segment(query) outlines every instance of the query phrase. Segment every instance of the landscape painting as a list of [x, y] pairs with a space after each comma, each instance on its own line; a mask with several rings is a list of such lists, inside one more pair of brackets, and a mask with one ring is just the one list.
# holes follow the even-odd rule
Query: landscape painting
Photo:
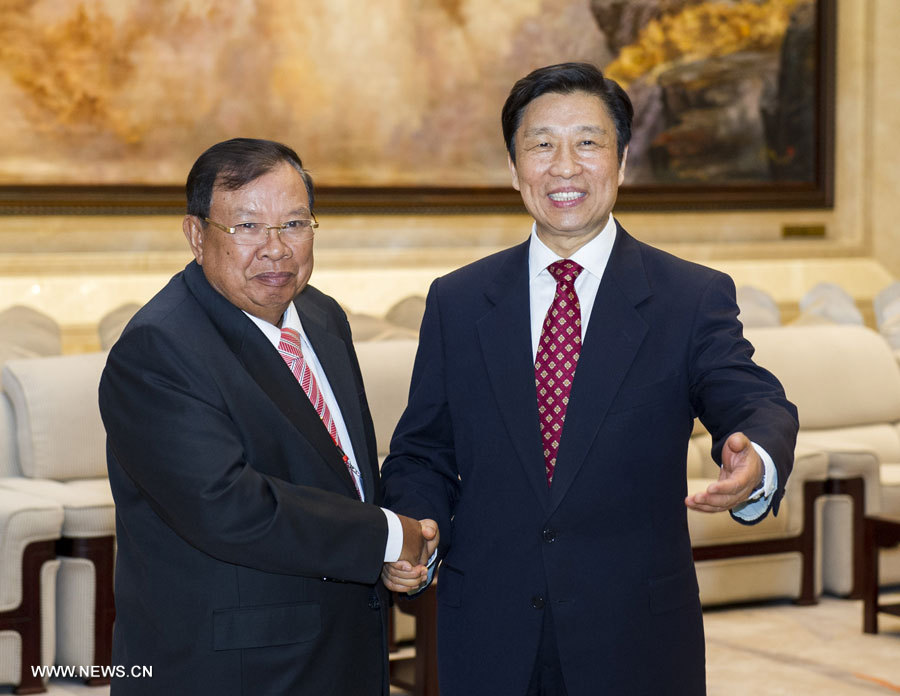
[[192, 161], [210, 144], [235, 136], [274, 138], [296, 148], [321, 189], [321, 204], [338, 209], [477, 208], [515, 206], [499, 124], [499, 111], [514, 81], [536, 67], [570, 60], [594, 62], [629, 91], [636, 113], [622, 203], [638, 207], [746, 206], [777, 205], [804, 207], [830, 204], [833, 102], [833, 0], [463, 0], [382, 0], [376, 4], [342, 0], [238, 0], [228, 3], [199, 0], [7, 0], [0, 7], [0, 95], [5, 105], [0, 141], [0, 208], [6, 212], [97, 211], [108, 207], [166, 213], [180, 205], [180, 191]]

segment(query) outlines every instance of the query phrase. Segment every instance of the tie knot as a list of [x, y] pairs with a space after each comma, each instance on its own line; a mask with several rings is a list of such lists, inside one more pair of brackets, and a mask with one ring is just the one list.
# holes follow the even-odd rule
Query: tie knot
[[548, 267], [549, 272], [556, 278], [557, 282], [565, 282], [570, 284], [574, 282], [583, 269], [579, 264], [569, 259], [563, 259], [550, 264]]
[[301, 339], [299, 334], [295, 329], [289, 328], [282, 328], [280, 340], [281, 344], [280, 349], [296, 354], [301, 351]]

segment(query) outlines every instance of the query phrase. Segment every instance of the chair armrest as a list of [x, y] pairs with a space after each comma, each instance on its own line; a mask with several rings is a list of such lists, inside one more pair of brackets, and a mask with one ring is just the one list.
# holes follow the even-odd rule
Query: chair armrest
[[115, 535], [115, 507], [108, 480], [104, 478], [71, 480], [63, 482], [45, 479], [35, 479], [20, 477], [0, 478], [0, 490], [8, 490], [43, 499], [61, 506], [64, 512], [62, 537], [79, 538], [88, 538]]
[[878, 514], [881, 509], [881, 485], [880, 462], [876, 453], [867, 445], [850, 441], [836, 441], [819, 436], [803, 437], [803, 446], [821, 448], [828, 456], [828, 478], [837, 480], [859, 478], [863, 478], [865, 495], [865, 513], [869, 515]]
[[18, 607], [22, 599], [22, 559], [25, 548], [33, 542], [53, 540], [60, 538], [63, 519], [63, 510], [60, 505], [49, 500], [0, 488], [0, 612], [7, 611]]

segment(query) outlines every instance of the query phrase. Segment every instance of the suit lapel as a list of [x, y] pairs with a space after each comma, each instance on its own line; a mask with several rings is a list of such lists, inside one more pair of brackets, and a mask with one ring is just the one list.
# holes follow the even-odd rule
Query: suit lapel
[[477, 329], [492, 389], [510, 437], [525, 475], [542, 505], [546, 505], [548, 498], [538, 420], [536, 391], [534, 381], [534, 366], [531, 353], [528, 259], [529, 241], [513, 249], [502, 268], [486, 291], [486, 296], [494, 307], [477, 321]]
[[355, 487], [335, 445], [328, 432], [302, 388], [286, 369], [284, 361], [265, 336], [242, 312], [208, 284], [200, 266], [193, 262], [185, 268], [185, 280], [192, 293], [207, 313], [227, 344], [251, 377], [269, 397], [276, 406], [337, 474], [355, 496]]
[[596, 297], [572, 387], [551, 492], [549, 514], [559, 505], [584, 463], [608, 410], [649, 328], [635, 307], [651, 294], [645, 273], [638, 244], [617, 224], [617, 238]]
[[[368, 449], [366, 445], [359, 395], [353, 377], [353, 371], [346, 345], [340, 337], [328, 330], [328, 316], [321, 308], [312, 306], [301, 294], [295, 302], [305, 332], [327, 377], [331, 389], [338, 403], [342, 417], [350, 437], [356, 462], [362, 474], [363, 487], [366, 501], [374, 500], [375, 490], [370, 472], [374, 470], [368, 460]], [[354, 486], [342, 461], [341, 466], [351, 486]], [[322, 431], [328, 432], [322, 424]]]

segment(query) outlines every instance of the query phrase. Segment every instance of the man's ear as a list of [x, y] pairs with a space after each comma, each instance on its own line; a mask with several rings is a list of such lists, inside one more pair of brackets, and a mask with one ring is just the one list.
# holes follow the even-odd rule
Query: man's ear
[[628, 145], [626, 145], [623, 151], [622, 160], [619, 166], [618, 177], [618, 185], [622, 186], [625, 176], [625, 172], [628, 153]]
[[198, 264], [202, 266], [203, 258], [203, 251], [202, 247], [204, 232], [203, 226], [199, 218], [193, 215], [186, 215], [183, 220], [183, 232], [188, 242], [192, 252]]
[[512, 179], [512, 185], [515, 190], [520, 191], [516, 166], [513, 161], [511, 156], [507, 152], [508, 164]]

